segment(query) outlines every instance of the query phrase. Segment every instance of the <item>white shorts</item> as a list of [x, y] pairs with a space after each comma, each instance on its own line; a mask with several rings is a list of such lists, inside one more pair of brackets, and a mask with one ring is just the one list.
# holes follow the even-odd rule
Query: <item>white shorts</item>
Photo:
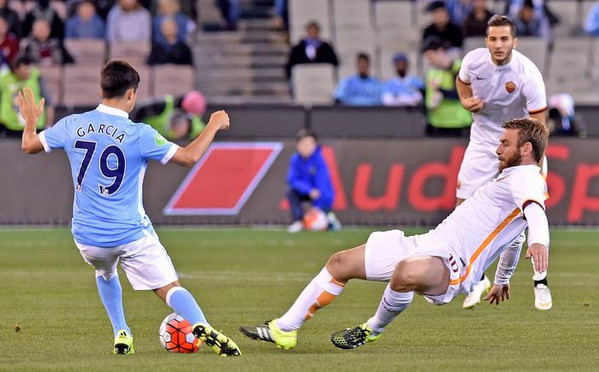
[[495, 152], [495, 148], [488, 146], [484, 146], [480, 144], [474, 144], [471, 140], [465, 152], [464, 157], [459, 170], [456, 197], [462, 199], [467, 199], [473, 196], [478, 189], [495, 178], [498, 173], [498, 169], [499, 161]]
[[155, 235], [149, 235], [141, 239], [124, 245], [108, 248], [89, 246], [75, 242], [84, 260], [96, 268], [96, 276], [102, 276], [107, 279], [117, 275], [117, 264], [120, 260], [121, 266], [125, 272], [130, 283], [134, 290], [151, 290], [163, 287], [177, 280], [178, 276], [167, 252]]
[[[404, 232], [400, 230], [391, 230], [383, 232], [374, 232], [370, 234], [365, 246], [365, 267], [366, 279], [374, 281], [389, 281], [398, 263], [408, 258], [427, 256], [441, 257], [449, 270], [450, 274], [450, 281], [459, 281], [459, 272], [454, 270], [450, 262], [451, 253], [447, 250], [443, 244], [431, 244], [427, 241], [424, 245], [415, 237], [405, 237]], [[435, 296], [423, 295], [430, 303], [440, 305], [448, 303], [459, 294], [460, 288], [459, 284], [452, 285], [450, 284], [445, 294]]]

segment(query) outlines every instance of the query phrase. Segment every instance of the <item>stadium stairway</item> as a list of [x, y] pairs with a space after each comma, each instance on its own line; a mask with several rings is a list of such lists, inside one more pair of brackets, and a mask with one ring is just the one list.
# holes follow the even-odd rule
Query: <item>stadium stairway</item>
[[[283, 68], [289, 49], [284, 33], [276, 29], [272, 10], [273, 0], [242, 0], [242, 12], [237, 31], [199, 32], [194, 53], [197, 71], [197, 83], [200, 90], [208, 97], [211, 102], [228, 104], [247, 103], [291, 103], [289, 87]], [[211, 21], [218, 20], [218, 11], [207, 8], [215, 3], [200, 0], [201, 21], [211, 17]]]

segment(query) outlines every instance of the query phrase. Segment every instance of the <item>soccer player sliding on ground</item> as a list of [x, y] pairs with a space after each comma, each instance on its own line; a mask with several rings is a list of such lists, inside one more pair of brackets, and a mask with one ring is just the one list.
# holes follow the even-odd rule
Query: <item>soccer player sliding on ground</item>
[[20, 111], [25, 120], [21, 147], [28, 155], [59, 148], [65, 151], [71, 164], [74, 192], [72, 231], [76, 245], [85, 261], [96, 268], [96, 280], [99, 294], [113, 326], [115, 354], [134, 354], [133, 335], [125, 319], [122, 301], [122, 291], [117, 272], [117, 264], [119, 260], [134, 290], [152, 290], [176, 312], [192, 324], [194, 334], [221, 356], [236, 356], [242, 354], [235, 343], [210, 325], [193, 296], [179, 284], [177, 274], [169, 256], [156, 234], [142, 204], [142, 184], [148, 160], [153, 159], [165, 164], [170, 161], [188, 167], [193, 166], [204, 154], [218, 131], [229, 127], [229, 117], [223, 110], [213, 113], [206, 128], [193, 142], [183, 148], [167, 141], [150, 126], [130, 121], [127, 115], [134, 109], [140, 80], [138, 72], [124, 61], [110, 61], [101, 70], [102, 103], [94, 110], [66, 117], [47, 130], [37, 134], [35, 124], [43, 112], [44, 100], [36, 104], [32, 89], [26, 88], [17, 95]]
[[510, 298], [510, 280], [519, 259], [519, 249], [513, 243], [528, 225], [529, 232], [527, 258], [534, 258], [534, 268], [539, 272], [546, 271], [548, 264], [549, 230], [544, 208], [546, 184], [538, 165], [545, 151], [548, 135], [546, 127], [535, 119], [522, 118], [506, 121], [496, 152], [499, 162], [499, 176], [481, 188], [457, 208], [437, 227], [425, 234], [407, 237], [399, 230], [371, 233], [365, 245], [333, 254], [324, 268], [308, 285], [285, 314], [260, 326], [243, 326], [239, 330], [250, 338], [275, 343], [279, 348], [290, 349], [297, 345], [297, 333], [304, 321], [310, 319], [318, 309], [331, 303], [341, 292], [350, 279], [389, 281], [376, 312], [370, 319], [354, 328], [350, 328], [333, 333], [330, 340], [341, 349], [351, 349], [379, 339], [387, 325], [409, 306], [415, 293], [424, 296], [429, 302], [440, 305], [448, 303], [461, 292], [469, 293], [477, 283], [482, 273], [500, 256], [494, 283], [485, 300], [496, 304]]

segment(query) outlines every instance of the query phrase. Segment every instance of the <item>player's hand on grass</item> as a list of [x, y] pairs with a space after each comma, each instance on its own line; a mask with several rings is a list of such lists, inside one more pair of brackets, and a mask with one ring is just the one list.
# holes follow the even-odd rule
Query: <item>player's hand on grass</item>
[[26, 87], [19, 91], [18, 94], [17, 101], [21, 115], [22, 115], [26, 122], [30, 121], [31, 122], [36, 123], [44, 111], [44, 106], [45, 100], [43, 97], [37, 105], [34, 94], [32, 88]]
[[498, 305], [499, 303], [510, 299], [510, 287], [509, 283], [504, 285], [500, 285], [494, 284], [488, 294], [484, 297], [484, 301], [488, 301], [490, 305], [494, 303]]
[[230, 120], [228, 115], [225, 110], [220, 110], [211, 114], [210, 119], [208, 123], [209, 126], [215, 126], [217, 130], [225, 130], [229, 128], [230, 124]]
[[469, 97], [461, 100], [462, 106], [467, 110], [473, 113], [476, 113], [482, 110], [484, 106], [484, 101], [481, 99], [473, 97]]
[[545, 272], [548, 267], [548, 249], [543, 244], [535, 243], [528, 247], [526, 254], [526, 259], [532, 259], [534, 270], [539, 273]]

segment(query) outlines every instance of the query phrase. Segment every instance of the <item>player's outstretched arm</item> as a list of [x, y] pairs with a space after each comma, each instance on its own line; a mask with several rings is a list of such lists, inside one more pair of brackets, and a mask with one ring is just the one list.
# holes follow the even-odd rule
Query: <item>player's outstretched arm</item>
[[28, 154], [35, 154], [40, 152], [43, 150], [43, 146], [36, 129], [36, 125], [40, 117], [44, 111], [44, 106], [45, 100], [43, 97], [37, 105], [34, 94], [32, 88], [26, 87], [19, 91], [17, 99], [21, 115], [22, 115], [25, 121], [25, 125], [22, 136], [22, 150]]
[[191, 167], [196, 164], [206, 151], [214, 139], [216, 133], [220, 130], [225, 130], [229, 128], [230, 122], [228, 114], [223, 109], [212, 114], [208, 123], [205, 128], [197, 138], [185, 147], [179, 148], [170, 161], [183, 166]]
[[539, 204], [532, 202], [527, 205], [524, 209], [524, 214], [528, 224], [528, 247], [525, 258], [532, 259], [535, 271], [540, 273], [546, 271], [548, 267], [548, 249], [550, 241], [548, 222], [545, 212]]
[[465, 109], [471, 112], [475, 113], [481, 110], [484, 106], [484, 101], [480, 99], [473, 96], [473, 92], [471, 86], [462, 82], [458, 75], [456, 78], [456, 89], [462, 105]]

